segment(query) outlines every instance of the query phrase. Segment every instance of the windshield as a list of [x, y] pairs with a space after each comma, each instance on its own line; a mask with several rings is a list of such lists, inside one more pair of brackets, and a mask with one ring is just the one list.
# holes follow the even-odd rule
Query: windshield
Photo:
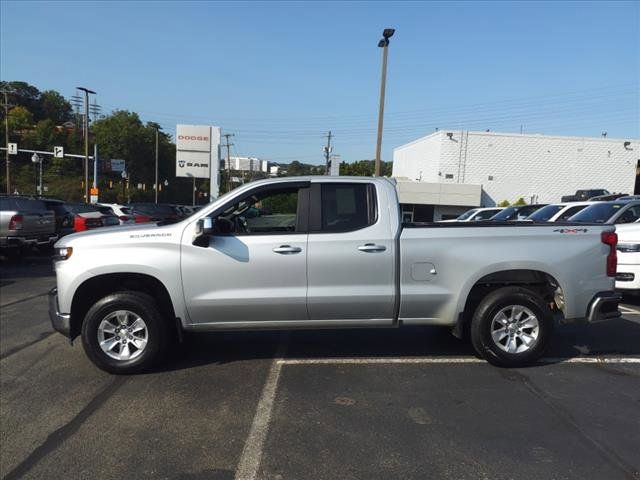
[[512, 219], [517, 211], [517, 208], [512, 206], [513, 207], [508, 207], [504, 209], [492, 217], [491, 216], [491, 220], [508, 220]]
[[527, 217], [528, 220], [543, 222], [549, 221], [552, 217], [565, 207], [564, 205], [548, 205], [536, 211]]
[[98, 209], [94, 207], [89, 205], [79, 204], [76, 204], [72, 205], [68, 205], [68, 209], [73, 213], [87, 213], [98, 212]]
[[469, 218], [477, 212], [478, 212], [479, 209], [471, 209], [456, 218], [456, 220], [460, 221], [469, 219]]
[[567, 219], [572, 222], [597, 223], [605, 223], [625, 205], [620, 203], [598, 203], [584, 209], [575, 215]]

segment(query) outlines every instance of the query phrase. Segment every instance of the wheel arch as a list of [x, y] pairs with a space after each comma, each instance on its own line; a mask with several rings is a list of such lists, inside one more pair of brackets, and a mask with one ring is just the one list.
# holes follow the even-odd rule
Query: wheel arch
[[472, 315], [482, 299], [492, 291], [505, 286], [521, 286], [533, 291], [542, 297], [554, 313], [564, 316], [565, 301], [563, 288], [555, 276], [545, 271], [535, 268], [513, 268], [493, 271], [483, 275], [468, 287], [468, 294], [459, 300], [465, 302], [460, 306], [456, 324], [453, 330], [454, 334], [461, 338], [466, 336]]
[[165, 315], [166, 320], [180, 332], [172, 299], [166, 286], [156, 277], [147, 274], [123, 272], [125, 273], [108, 273], [90, 277], [78, 286], [74, 293], [71, 304], [71, 313], [70, 335], [71, 340], [80, 335], [83, 322], [88, 311], [95, 302], [108, 295], [120, 291], [136, 291], [150, 294], [158, 303], [159, 310]]

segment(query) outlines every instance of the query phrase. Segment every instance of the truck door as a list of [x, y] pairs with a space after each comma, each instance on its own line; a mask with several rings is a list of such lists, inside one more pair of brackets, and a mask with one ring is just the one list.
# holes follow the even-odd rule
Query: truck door
[[308, 287], [307, 302], [310, 320], [332, 320], [344, 322], [375, 319], [383, 323], [391, 323], [394, 315], [395, 285], [394, 263], [395, 259], [395, 244], [389, 224], [388, 213], [383, 211], [374, 184], [370, 182], [324, 182], [311, 184], [311, 202], [309, 224], [308, 255]]
[[181, 266], [183, 287], [191, 323], [229, 323], [258, 322], [307, 320], [306, 299], [307, 281], [306, 277], [308, 200], [309, 194], [308, 182], [288, 182], [257, 187], [217, 209], [210, 215], [214, 221], [214, 233], [205, 246], [194, 245], [192, 239], [184, 234]]

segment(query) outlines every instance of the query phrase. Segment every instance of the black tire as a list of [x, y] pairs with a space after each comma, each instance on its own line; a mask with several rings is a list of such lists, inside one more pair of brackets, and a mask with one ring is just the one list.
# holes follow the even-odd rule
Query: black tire
[[[491, 292], [481, 301], [474, 313], [471, 323], [470, 331], [472, 344], [477, 353], [491, 364], [502, 367], [519, 367], [532, 364], [542, 356], [549, 343], [553, 333], [554, 323], [552, 312], [546, 303], [537, 293], [522, 287], [504, 287]], [[519, 353], [511, 353], [505, 350], [492, 338], [492, 326], [494, 318], [504, 309], [511, 306], [519, 306], [524, 307], [534, 314], [538, 322], [537, 338], [527, 350]], [[523, 344], [522, 340], [516, 339], [514, 334], [514, 342], [520, 348], [517, 341]], [[529, 328], [526, 333], [531, 334], [533, 330]]]
[[[138, 373], [149, 369], [159, 360], [166, 350], [170, 337], [169, 323], [159, 310], [152, 296], [144, 293], [132, 291], [111, 293], [94, 304], [86, 314], [82, 327], [82, 343], [85, 351], [90, 360], [99, 368], [112, 374], [127, 374]], [[99, 343], [98, 334], [98, 329], [103, 319], [118, 310], [125, 310], [139, 316], [146, 323], [147, 335], [147, 341], [141, 353], [134, 358], [127, 360], [119, 360], [111, 357], [104, 352]]]

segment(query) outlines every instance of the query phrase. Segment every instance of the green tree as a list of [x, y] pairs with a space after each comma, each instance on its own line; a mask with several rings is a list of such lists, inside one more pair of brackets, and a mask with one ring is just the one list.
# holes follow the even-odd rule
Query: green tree
[[518, 206], [527, 205], [527, 203], [524, 199], [523, 197], [519, 197], [516, 202], [514, 202], [513, 206]]
[[510, 202], [508, 200], [504, 200], [497, 204], [498, 207], [506, 207], [510, 206]]
[[63, 123], [72, 119], [72, 108], [70, 103], [61, 95], [56, 91], [52, 90], [48, 90], [41, 93], [39, 101], [40, 107], [39, 114], [43, 117], [41, 118], [52, 120], [56, 125], [60, 125]]
[[21, 106], [17, 106], [9, 110], [8, 115], [8, 121], [9, 135], [15, 134], [19, 131], [27, 129], [33, 126], [34, 122], [34, 118], [31, 112], [26, 108]]

